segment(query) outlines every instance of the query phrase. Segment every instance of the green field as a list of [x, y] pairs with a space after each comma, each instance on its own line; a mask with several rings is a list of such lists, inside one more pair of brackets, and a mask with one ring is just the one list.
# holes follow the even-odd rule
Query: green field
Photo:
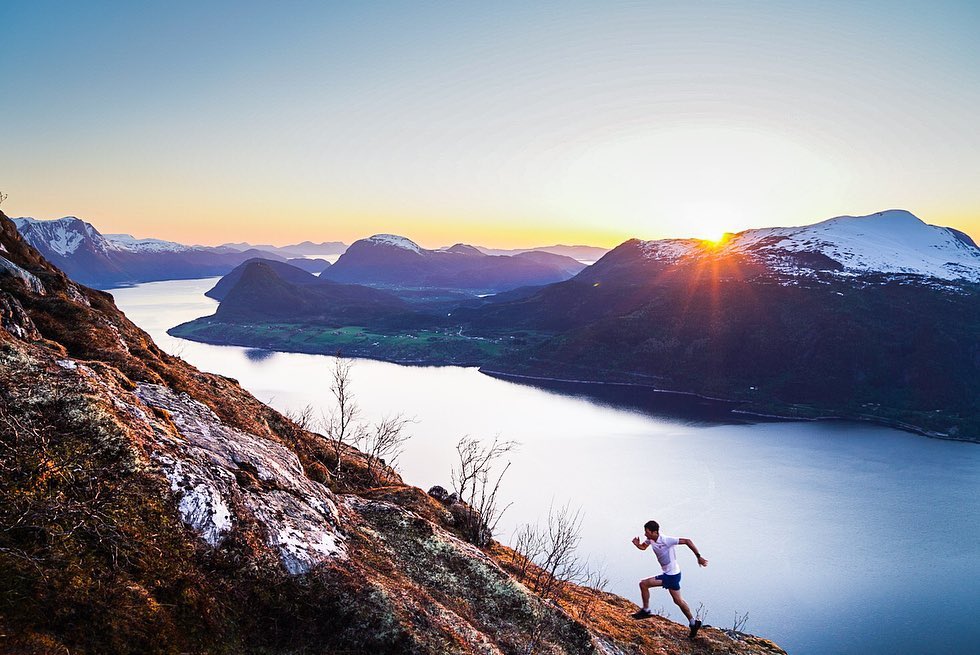
[[483, 365], [530, 344], [541, 343], [549, 336], [538, 332], [520, 331], [477, 336], [468, 335], [462, 329], [424, 329], [416, 331], [383, 332], [360, 326], [328, 327], [320, 325], [279, 323], [235, 324], [215, 321], [208, 317], [182, 324], [168, 331], [174, 336], [206, 343], [243, 346], [290, 352], [332, 354], [339, 351], [348, 356], [364, 357], [404, 363]]

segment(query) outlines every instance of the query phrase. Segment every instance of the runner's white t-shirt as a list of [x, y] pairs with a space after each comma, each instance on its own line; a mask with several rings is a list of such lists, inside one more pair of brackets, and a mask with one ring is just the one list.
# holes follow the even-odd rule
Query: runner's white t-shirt
[[672, 537], [663, 535], [659, 535], [656, 541], [649, 539], [645, 540], [656, 556], [662, 568], [664, 574], [673, 575], [680, 573], [680, 568], [676, 559], [675, 546], [679, 544], [679, 539]]

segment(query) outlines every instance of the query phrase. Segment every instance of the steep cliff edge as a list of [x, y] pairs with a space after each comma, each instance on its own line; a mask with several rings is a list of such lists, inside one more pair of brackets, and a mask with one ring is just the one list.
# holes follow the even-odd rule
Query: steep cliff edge
[[462, 540], [447, 509], [420, 490], [406, 486], [390, 471], [385, 487], [358, 485], [364, 457], [355, 451], [345, 452], [345, 467], [354, 473], [342, 484], [330, 478], [333, 457], [327, 446], [242, 390], [234, 380], [202, 372], [163, 352], [115, 307], [109, 295], [74, 284], [21, 240], [10, 220], [0, 212], [0, 618], [0, 652], [143, 653], [212, 652], [297, 653], [509, 653], [528, 652], [587, 653], [782, 653], [773, 643], [752, 637], [734, 639], [712, 628], [690, 643], [683, 627], [658, 617], [638, 623], [628, 617], [632, 604], [618, 597], [571, 585], [557, 601], [545, 602], [517, 581], [515, 553], [497, 543], [482, 551]]

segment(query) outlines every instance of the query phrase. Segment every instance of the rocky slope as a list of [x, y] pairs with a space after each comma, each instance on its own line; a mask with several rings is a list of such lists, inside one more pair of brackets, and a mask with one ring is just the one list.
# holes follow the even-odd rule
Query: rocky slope
[[0, 581], [0, 651], [46, 653], [515, 653], [528, 651], [562, 653], [781, 653], [770, 641], [708, 629], [692, 643], [683, 627], [659, 618], [637, 623], [626, 616], [634, 606], [625, 599], [570, 585], [548, 603], [520, 582], [515, 553], [495, 543], [483, 551], [462, 540], [451, 511], [421, 491], [404, 485], [392, 471], [371, 474], [358, 451], [342, 452], [344, 476], [331, 475], [337, 459], [323, 441], [254, 399], [233, 380], [201, 372], [160, 350], [115, 308], [109, 295], [74, 284], [21, 239], [11, 221], [0, 213]]

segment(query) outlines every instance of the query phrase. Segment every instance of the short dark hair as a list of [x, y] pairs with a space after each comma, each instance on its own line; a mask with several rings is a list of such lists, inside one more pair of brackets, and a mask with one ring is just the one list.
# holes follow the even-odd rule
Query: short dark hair
[[660, 527], [658, 523], [654, 520], [650, 520], [644, 524], [644, 528], [653, 532], [658, 532]]

